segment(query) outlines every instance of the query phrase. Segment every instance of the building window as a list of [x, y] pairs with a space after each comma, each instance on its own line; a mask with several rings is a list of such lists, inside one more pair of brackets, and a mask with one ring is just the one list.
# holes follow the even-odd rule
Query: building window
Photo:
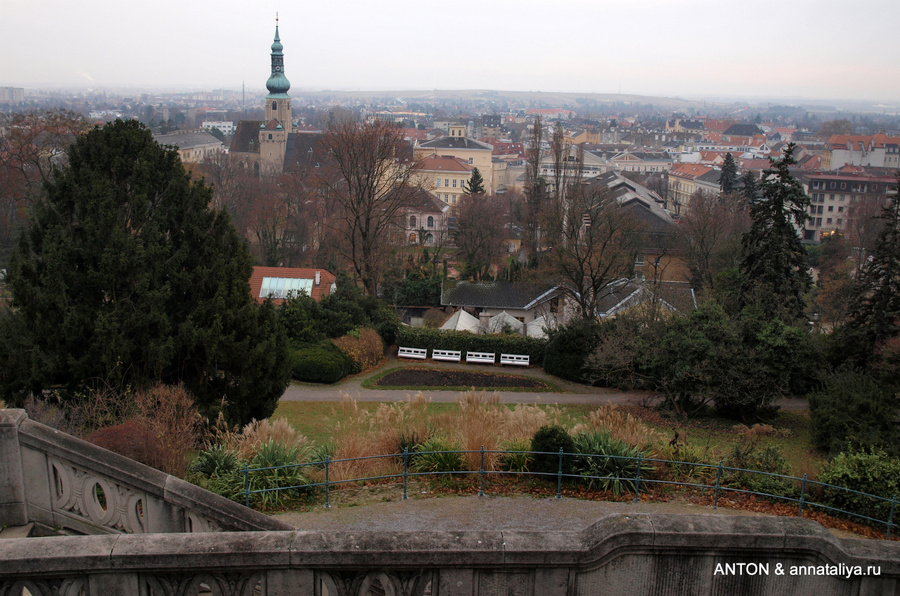
[[437, 181], [437, 186], [439, 189], [442, 185], [442, 179], [438, 178]]
[[834, 207], [833, 205], [829, 205], [828, 207], [828, 211], [829, 213], [834, 211]]
[[449, 181], [449, 179], [444, 179], [444, 185], [445, 187], [449, 187], [450, 186]]
[[434, 220], [433, 216], [428, 216], [427, 221], [427, 227], [429, 228], [433, 228], [434, 226]]
[[457, 187], [457, 181], [455, 178], [452, 182], [452, 187], [455, 188]]
[[818, 227], [822, 225], [822, 218], [816, 218], [816, 224], [814, 224]]
[[410, 216], [409, 221], [409, 227], [411, 228], [415, 228], [416, 226], [416, 217], [414, 216]]
[[827, 218], [826, 223], [828, 224], [832, 224], [832, 218]]
[[277, 110], [277, 103], [278, 102], [274, 101], [272, 103], [272, 110], [275, 111]]
[[313, 284], [313, 279], [264, 277], [261, 287], [259, 298], [285, 299], [292, 294], [299, 295], [300, 292], [305, 292], [308, 296], [311, 292]]
[[473, 164], [473, 159], [474, 159], [473, 157], [469, 157], [468, 160], [468, 164]]

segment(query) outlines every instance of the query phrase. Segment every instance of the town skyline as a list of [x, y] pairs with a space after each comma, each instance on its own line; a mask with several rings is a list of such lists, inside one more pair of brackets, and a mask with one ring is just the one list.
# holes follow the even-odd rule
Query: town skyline
[[38, 13], [25, 0], [10, 0], [0, 10], [0, 53], [8, 58], [0, 62], [0, 86], [95, 89], [240, 89], [242, 84], [251, 92], [261, 89], [268, 72], [268, 54], [279, 11], [286, 72], [295, 94], [323, 90], [347, 91], [476, 89], [617, 94], [670, 97], [738, 99], [859, 100], [891, 108], [900, 104], [900, 66], [891, 62], [891, 28], [900, 14], [900, 6], [877, 0], [856, 4], [850, 13], [838, 2], [800, 2], [787, 6], [765, 1], [749, 9], [733, 9], [702, 0], [675, 5], [649, 0], [623, 7], [601, 6], [576, 0], [564, 11], [536, 2], [461, 2], [452, 14], [433, 2], [415, 3], [399, 0], [376, 5], [351, 2], [314, 6], [280, 6], [270, 0], [250, 6], [235, 1], [176, 4], [168, 0], [151, 6], [117, 6], [105, 0], [91, 0], [76, 7], [52, 0]]

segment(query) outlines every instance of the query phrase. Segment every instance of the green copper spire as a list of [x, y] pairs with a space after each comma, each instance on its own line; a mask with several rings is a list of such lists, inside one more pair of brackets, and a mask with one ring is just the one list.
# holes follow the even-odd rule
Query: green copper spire
[[266, 86], [269, 92], [268, 98], [280, 98], [287, 97], [287, 93], [290, 88], [290, 83], [284, 74], [283, 53], [282, 54], [283, 46], [280, 40], [278, 28], [278, 19], [276, 15], [276, 28], [274, 40], [271, 46], [271, 74], [267, 81]]

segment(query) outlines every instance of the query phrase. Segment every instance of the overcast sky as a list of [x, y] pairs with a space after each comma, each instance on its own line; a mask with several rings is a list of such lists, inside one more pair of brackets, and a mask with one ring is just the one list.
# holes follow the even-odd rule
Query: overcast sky
[[0, 86], [35, 87], [234, 89], [262, 90], [269, 72], [269, 54], [278, 10], [286, 73], [294, 90], [455, 89], [597, 92], [691, 97], [729, 96], [869, 100], [900, 105], [900, 3], [895, 0], [712, 0], [457, 0], [453, 2], [426, 0], [148, 0], [140, 3], [132, 0], [0, 0]]

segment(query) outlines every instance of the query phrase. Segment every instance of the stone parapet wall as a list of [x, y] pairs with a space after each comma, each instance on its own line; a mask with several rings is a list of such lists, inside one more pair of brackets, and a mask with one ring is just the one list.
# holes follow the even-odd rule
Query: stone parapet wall
[[[493, 531], [485, 532], [385, 532], [329, 533], [295, 531], [200, 534], [119, 535], [38, 538], [0, 541], [0, 594], [19, 596], [24, 586], [35, 595], [197, 594], [207, 588], [215, 595], [279, 595], [364, 596], [370, 592], [401, 596], [477, 596], [498, 595], [572, 596], [608, 594], [677, 595], [761, 595], [824, 596], [839, 595], [900, 596], [900, 543], [837, 539], [813, 521], [792, 518], [641, 514], [610, 516], [582, 531], [562, 532]], [[792, 567], [827, 569], [831, 565], [840, 575], [789, 575]], [[866, 574], [871, 566], [878, 567], [878, 575], [849, 575], [858, 566]]]
[[23, 410], [0, 410], [0, 525], [18, 525], [33, 522], [40, 526], [79, 534], [116, 533], [139, 534], [146, 533], [287, 530], [289, 526], [170, 475], [28, 419]]

